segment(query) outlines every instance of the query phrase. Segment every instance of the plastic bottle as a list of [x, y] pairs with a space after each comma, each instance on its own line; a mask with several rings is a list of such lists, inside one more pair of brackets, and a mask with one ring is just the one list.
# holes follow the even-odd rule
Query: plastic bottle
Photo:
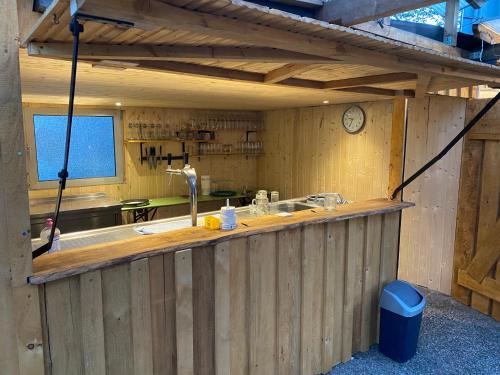
[[[45, 225], [40, 234], [41, 239], [44, 244], [49, 242], [51, 232], [53, 224], [53, 222], [52, 218], [47, 218], [45, 224]], [[54, 234], [54, 236], [51, 248], [48, 252], [50, 253], [61, 250], [60, 241], [60, 230], [56, 227]]]

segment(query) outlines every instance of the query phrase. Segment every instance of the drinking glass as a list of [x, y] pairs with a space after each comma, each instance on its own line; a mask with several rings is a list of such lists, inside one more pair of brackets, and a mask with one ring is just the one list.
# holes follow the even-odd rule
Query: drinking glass
[[330, 193], [332, 194], [325, 194], [324, 197], [324, 206], [325, 210], [330, 211], [336, 210], [336, 209], [338, 194], [334, 193]]

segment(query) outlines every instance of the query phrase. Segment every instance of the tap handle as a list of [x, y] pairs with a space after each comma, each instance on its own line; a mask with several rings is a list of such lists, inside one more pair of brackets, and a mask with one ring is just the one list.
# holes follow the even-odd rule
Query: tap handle
[[172, 161], [172, 155], [173, 154], [169, 153], [167, 155], [167, 161], [168, 169], [172, 168], [171, 167]]
[[184, 166], [189, 165], [189, 153], [185, 152], [184, 151], [183, 156]]

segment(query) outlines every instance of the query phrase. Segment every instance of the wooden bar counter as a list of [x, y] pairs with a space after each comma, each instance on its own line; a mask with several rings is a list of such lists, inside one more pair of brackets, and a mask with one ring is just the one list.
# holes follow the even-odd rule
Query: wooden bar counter
[[48, 374], [180, 374], [317, 374], [327, 371], [337, 363], [349, 360], [354, 352], [367, 350], [377, 339], [377, 303], [381, 288], [396, 278], [400, 211], [413, 204], [380, 199], [340, 206], [337, 211], [327, 212], [320, 208], [296, 212], [290, 217], [267, 216], [244, 221], [232, 232], [211, 231], [201, 228], [192, 228], [45, 255], [34, 260], [31, 283], [40, 285], [46, 369]]

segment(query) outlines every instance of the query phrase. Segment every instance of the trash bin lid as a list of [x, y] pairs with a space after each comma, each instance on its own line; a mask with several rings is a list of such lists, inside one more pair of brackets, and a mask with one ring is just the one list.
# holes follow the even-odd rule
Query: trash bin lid
[[411, 317], [420, 314], [424, 309], [426, 302], [425, 298], [417, 289], [407, 282], [402, 280], [395, 280], [384, 287], [380, 300], [380, 307], [405, 317]]

